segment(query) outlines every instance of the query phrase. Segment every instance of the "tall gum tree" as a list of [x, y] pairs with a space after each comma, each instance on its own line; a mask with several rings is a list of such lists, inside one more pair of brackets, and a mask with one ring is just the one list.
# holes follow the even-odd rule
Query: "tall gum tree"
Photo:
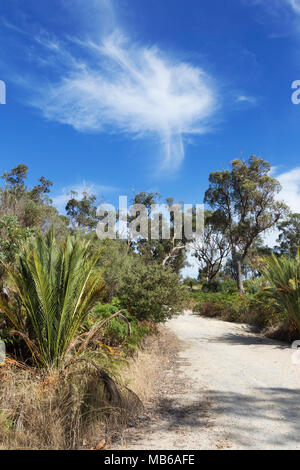
[[242, 275], [242, 264], [247, 255], [249, 250], [260, 235], [277, 224], [280, 219], [288, 213], [288, 207], [283, 203], [277, 201], [277, 196], [281, 189], [280, 183], [274, 178], [270, 176], [270, 163], [252, 155], [248, 161], [238, 159], [231, 161], [231, 170], [212, 172], [209, 178], [209, 187], [205, 194], [204, 202], [212, 208], [214, 223], [221, 229], [228, 239], [237, 280], [238, 289], [244, 293]]

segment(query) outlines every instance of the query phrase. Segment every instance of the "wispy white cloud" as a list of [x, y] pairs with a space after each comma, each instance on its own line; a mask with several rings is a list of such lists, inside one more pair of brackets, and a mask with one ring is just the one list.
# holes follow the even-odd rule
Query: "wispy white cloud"
[[19, 28], [15, 25], [8, 21], [7, 20], [6, 18], [2, 17], [0, 17], [0, 25], [2, 25], [11, 30], [20, 34], [27, 34], [20, 28]]
[[[281, 191], [278, 195], [278, 200], [285, 202], [288, 205], [292, 212], [300, 213], [300, 167], [297, 167], [282, 173], [278, 173], [279, 168], [274, 167], [272, 172], [272, 176], [277, 178], [280, 183], [282, 187]], [[273, 247], [277, 244], [277, 240], [279, 235], [279, 231], [277, 229], [273, 229], [268, 232], [264, 238], [265, 243], [269, 246]]]
[[83, 197], [84, 193], [88, 193], [90, 195], [94, 195], [98, 197], [103, 195], [107, 193], [113, 193], [118, 191], [118, 189], [112, 186], [100, 185], [92, 183], [82, 182], [82, 183], [65, 187], [61, 191], [61, 192], [51, 196], [52, 201], [54, 206], [61, 212], [63, 212], [68, 201], [70, 200], [72, 191], [76, 192], [77, 194], [76, 198], [80, 199]]
[[73, 57], [57, 42], [47, 42], [46, 46], [59, 56], [68, 58], [66, 67], [59, 82], [39, 89], [39, 97], [31, 100], [31, 104], [39, 108], [46, 118], [73, 126], [77, 131], [108, 132], [122, 132], [134, 138], [149, 136], [159, 141], [164, 149], [164, 166], [178, 167], [184, 156], [184, 136], [188, 134], [201, 134], [209, 131], [212, 117], [217, 109], [217, 89], [203, 69], [174, 59], [161, 52], [158, 48], [137, 45], [117, 32], [98, 43], [90, 40], [76, 42], [86, 53], [85, 59]]
[[292, 7], [295, 12], [300, 14], [300, 0], [285, 0], [286, 3]]
[[238, 102], [243, 102], [251, 104], [256, 104], [257, 102], [257, 98], [252, 96], [244, 95], [239, 95], [236, 100]]
[[282, 190], [280, 194], [280, 199], [287, 203], [293, 212], [300, 212], [300, 167], [296, 167], [296, 168], [280, 174], [276, 176], [282, 186]]
[[[158, 47], [133, 41], [130, 36], [122, 34], [122, 25], [113, 0], [90, 0], [84, 3], [80, 0], [53, 0], [55, 6], [61, 14], [57, 21], [66, 16], [72, 26], [64, 34], [56, 35], [51, 28], [35, 24], [32, 31], [27, 30], [27, 23], [22, 24], [23, 30], [17, 30], [25, 34], [33, 41], [29, 48], [24, 50], [32, 64], [30, 76], [15, 74], [15, 80], [22, 88], [26, 82], [29, 95], [28, 103], [39, 109], [47, 119], [69, 125], [82, 132], [124, 133], [129, 139], [148, 138], [161, 146], [156, 155], [162, 155], [161, 166], [169, 169], [178, 167], [183, 159], [190, 135], [198, 135], [209, 132], [215, 127], [220, 96], [217, 85], [199, 64], [191, 64], [176, 58], [174, 52], [163, 51]], [[77, 37], [70, 37], [70, 31], [76, 31]], [[15, 28], [11, 23], [5, 23], [6, 28]]]

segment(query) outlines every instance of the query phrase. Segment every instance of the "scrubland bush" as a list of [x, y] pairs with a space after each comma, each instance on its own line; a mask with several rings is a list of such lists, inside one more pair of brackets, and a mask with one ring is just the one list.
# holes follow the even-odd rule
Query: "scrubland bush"
[[177, 275], [167, 269], [164, 269], [161, 265], [154, 263], [148, 265], [132, 260], [131, 265], [126, 266], [124, 273], [124, 277], [121, 284], [119, 297], [122, 307], [127, 309], [131, 315], [141, 321], [145, 320], [157, 323], [166, 321], [174, 315], [181, 312], [186, 298], [186, 289], [181, 285]]
[[[122, 310], [122, 313], [129, 323], [120, 320], [119, 318], [114, 318], [103, 328], [102, 332], [101, 341], [105, 344], [112, 347], [120, 347], [121, 345], [123, 355], [130, 355], [139, 347], [146, 336], [157, 332], [157, 326], [152, 322], [146, 321], [140, 321], [126, 310]], [[106, 319], [117, 312], [122, 308], [120, 300], [118, 298], [114, 298], [110, 304], [98, 304], [89, 317], [86, 323], [88, 329], [92, 327], [92, 325], [98, 322], [102, 319]]]
[[145, 263], [144, 259], [140, 255], [133, 253], [128, 253], [127, 247], [121, 244], [109, 242], [103, 249], [101, 265], [108, 294], [105, 298], [109, 303], [113, 297], [119, 298], [120, 307], [126, 310], [134, 317], [140, 321], [148, 321], [157, 323], [165, 321], [181, 311], [187, 301], [186, 290], [181, 284], [177, 274], [165, 268], [160, 264], [155, 262]]
[[271, 305], [267, 305], [254, 295], [248, 294], [241, 294], [238, 292], [233, 293], [197, 293], [197, 301], [194, 311], [208, 317], [217, 317], [227, 321], [255, 324], [261, 326], [266, 325], [271, 318], [273, 318], [274, 313]]
[[298, 338], [300, 329], [300, 250], [295, 258], [273, 256], [269, 258], [265, 258], [263, 276], [252, 280], [244, 281], [245, 294], [241, 294], [227, 287], [224, 280], [223, 286], [224, 292], [193, 292], [194, 311], [208, 317], [218, 317], [227, 321], [251, 323], [262, 328], [265, 335], [273, 338], [290, 341]]
[[[186, 291], [181, 285], [177, 275], [155, 263], [146, 264], [140, 255], [128, 251], [124, 245], [113, 245], [112, 257], [100, 243], [92, 245], [88, 238], [80, 235], [56, 238], [51, 231], [47, 236], [39, 235], [25, 244], [21, 255], [17, 256], [13, 266], [5, 265], [8, 289], [4, 294], [0, 292], [0, 331], [8, 346], [7, 351], [17, 360], [0, 365], [0, 444], [6, 448], [70, 449], [83, 447], [83, 442], [95, 442], [105, 435], [109, 435], [108, 429], [116, 432], [142, 407], [138, 397], [124, 385], [120, 375], [127, 360], [140, 346], [145, 337], [157, 331], [157, 323], [164, 321], [182, 309]], [[119, 297], [110, 299], [113, 293]]]

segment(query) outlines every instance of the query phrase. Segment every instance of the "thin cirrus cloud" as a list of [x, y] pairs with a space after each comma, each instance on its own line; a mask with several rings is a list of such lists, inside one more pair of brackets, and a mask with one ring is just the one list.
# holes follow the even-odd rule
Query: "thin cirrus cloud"
[[294, 10], [295, 12], [300, 14], [300, 1], [298, 0], [285, 0]]
[[242, 95], [241, 95], [237, 97], [236, 101], [238, 102], [242, 102], [252, 104], [256, 104], [257, 102], [257, 98], [252, 96]]
[[31, 100], [31, 104], [40, 109], [46, 118], [73, 126], [77, 131], [106, 132], [121, 132], [132, 138], [150, 137], [161, 144], [163, 151], [162, 167], [177, 168], [184, 158], [184, 136], [191, 134], [202, 134], [210, 131], [212, 117], [216, 114], [218, 93], [210, 78], [202, 68], [168, 57], [155, 47], [147, 47], [134, 44], [117, 31], [98, 43], [94, 41], [73, 41], [73, 46], [80, 47], [80, 55], [78, 59], [57, 42], [51, 51], [60, 57], [67, 56], [66, 67], [59, 81], [39, 90], [39, 96]]

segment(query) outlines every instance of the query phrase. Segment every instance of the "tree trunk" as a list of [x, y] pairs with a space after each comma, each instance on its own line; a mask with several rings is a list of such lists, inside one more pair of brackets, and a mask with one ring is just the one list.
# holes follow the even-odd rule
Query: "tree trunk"
[[237, 284], [238, 288], [240, 292], [244, 294], [244, 290], [242, 278], [242, 271], [241, 260], [238, 258], [236, 262], [236, 266]]
[[244, 294], [244, 290], [242, 278], [242, 264], [241, 259], [237, 254], [235, 246], [232, 251], [232, 256], [235, 269], [237, 285], [239, 291]]

